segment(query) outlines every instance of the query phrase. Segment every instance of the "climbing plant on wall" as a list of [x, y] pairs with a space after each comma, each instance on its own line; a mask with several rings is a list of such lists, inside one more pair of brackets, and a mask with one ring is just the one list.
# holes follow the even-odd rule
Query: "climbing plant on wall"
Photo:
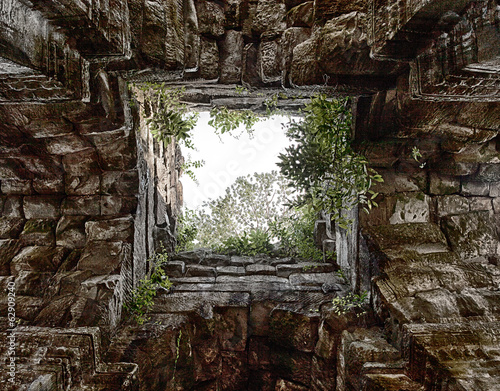
[[374, 182], [382, 182], [383, 178], [372, 169], [368, 167], [368, 161], [353, 149], [351, 141], [351, 128], [352, 118], [348, 98], [338, 99], [328, 99], [324, 94], [312, 98], [310, 103], [303, 109], [304, 117], [302, 121], [290, 121], [287, 126], [286, 134], [292, 142], [285, 152], [279, 155], [279, 166], [282, 175], [288, 180], [290, 185], [299, 191], [291, 204], [298, 206], [309, 204], [317, 211], [323, 210], [331, 215], [341, 227], [348, 228], [349, 220], [343, 215], [342, 210], [349, 210], [360, 203], [367, 211], [377, 205], [374, 199], [377, 195], [371, 188]]

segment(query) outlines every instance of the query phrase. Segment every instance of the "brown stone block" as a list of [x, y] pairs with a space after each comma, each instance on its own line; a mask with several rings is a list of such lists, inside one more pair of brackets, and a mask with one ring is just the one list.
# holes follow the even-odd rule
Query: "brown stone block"
[[22, 203], [22, 197], [10, 196], [3, 199], [3, 209], [2, 216], [12, 218], [24, 218]]
[[102, 189], [101, 187], [102, 194], [111, 195], [125, 195], [132, 196], [138, 194], [139, 190], [139, 179], [137, 170], [133, 170], [129, 171], [107, 171], [103, 172], [102, 177]]
[[198, 30], [199, 34], [200, 34], [212, 37], [221, 37], [225, 32], [224, 23], [225, 25], [225, 17], [223, 8], [216, 3], [211, 1], [202, 0], [198, 0], [196, 3], [196, 11], [198, 19]]
[[32, 180], [10, 179], [2, 179], [1, 184], [1, 191], [3, 194], [22, 195], [28, 195], [32, 194]]
[[6, 239], [17, 238], [22, 231], [24, 224], [25, 220], [20, 218], [0, 217], [0, 239]]
[[309, 388], [293, 382], [286, 380], [282, 379], [278, 379], [276, 383], [275, 391], [307, 391], [310, 389]]
[[222, 351], [236, 351], [241, 352], [245, 351], [248, 333], [247, 308], [226, 308], [218, 311], [216, 316], [217, 322], [217, 333], [219, 337], [219, 341]]
[[53, 178], [33, 178], [33, 189], [39, 194], [51, 194], [64, 193], [64, 182], [62, 177], [57, 177]]
[[89, 148], [82, 151], [75, 153], [67, 154], [63, 156], [62, 161], [65, 173], [70, 175], [79, 176], [83, 176], [88, 175], [94, 173], [100, 173], [99, 160], [96, 152], [94, 148]]
[[24, 126], [24, 129], [35, 138], [39, 138], [52, 137], [58, 136], [65, 135], [73, 131], [73, 124], [70, 122], [63, 119], [49, 118], [51, 119], [37, 119], [32, 121], [28, 124]]
[[62, 211], [64, 215], [79, 216], [99, 216], [101, 211], [101, 196], [72, 196], [64, 199], [62, 205]]
[[11, 273], [16, 276], [22, 271], [47, 272], [55, 272], [63, 261], [68, 252], [67, 250], [61, 247], [35, 246], [28, 246], [30, 247], [25, 247], [11, 260]]
[[20, 238], [24, 246], [25, 245], [52, 246], [55, 246], [55, 234], [54, 236], [55, 220], [50, 220], [39, 219], [37, 220], [29, 220], [25, 223], [23, 231], [20, 235]]
[[230, 351], [222, 351], [222, 372], [219, 380], [220, 390], [236, 391], [245, 389], [248, 381], [247, 353], [244, 351], [240, 352]]
[[45, 289], [49, 284], [50, 280], [54, 274], [50, 272], [39, 272], [21, 271], [18, 275], [15, 281], [16, 283], [16, 295], [22, 295], [39, 297], [43, 297]]
[[271, 362], [271, 357], [272, 353], [271, 348], [267, 339], [265, 338], [251, 337], [249, 341], [248, 354], [248, 364], [251, 369], [256, 370], [269, 370]]
[[10, 276], [10, 263], [21, 247], [19, 240], [0, 240], [0, 275], [5, 276]]
[[270, 337], [271, 341], [281, 346], [298, 350], [304, 352], [312, 352], [316, 344], [318, 336], [318, 317], [311, 317], [301, 314], [283, 310], [276, 309], [271, 312], [269, 323], [270, 325]]
[[58, 297], [53, 299], [39, 312], [34, 321], [34, 325], [45, 327], [68, 327], [71, 321], [73, 320], [72, 307], [75, 303], [77, 299], [74, 295], [66, 295], [68, 296]]
[[115, 241], [132, 242], [134, 231], [133, 219], [130, 215], [125, 217], [112, 219], [85, 222], [85, 230], [88, 241]]
[[24, 197], [23, 204], [24, 216], [28, 219], [58, 219], [60, 215], [61, 198], [57, 196], [41, 196], [30, 196]]
[[274, 353], [271, 357], [272, 364], [275, 369], [274, 372], [277, 376], [283, 377], [306, 386], [310, 384], [311, 378], [311, 363], [312, 355], [310, 354], [282, 348], [276, 347], [273, 352]]
[[269, 31], [283, 31], [286, 27], [286, 8], [284, 3], [273, 0], [259, 0], [252, 26], [252, 31], [259, 34]]
[[134, 214], [136, 210], [138, 201], [136, 197], [105, 196], [101, 196], [101, 216], [108, 216], [123, 215]]
[[276, 378], [276, 374], [270, 371], [260, 371], [250, 370], [249, 375], [248, 391], [275, 391]]
[[78, 263], [77, 270], [88, 270], [100, 275], [106, 274], [119, 273], [122, 262], [131, 255], [130, 245], [125, 244], [121, 242], [88, 242]]
[[242, 70], [243, 44], [244, 44], [242, 32], [233, 30], [227, 30], [225, 37], [221, 44], [220, 63], [220, 82], [224, 84], [239, 83], [241, 78]]
[[58, 222], [56, 229], [56, 245], [73, 249], [78, 248], [83, 248], [85, 244], [86, 239], [84, 226], [86, 221], [87, 217], [83, 216], [63, 216]]
[[112, 132], [101, 133], [93, 139], [99, 156], [99, 163], [103, 170], [110, 171], [124, 171], [132, 169], [136, 166], [137, 158], [135, 146], [133, 142], [133, 138], [122, 133], [124, 132], [110, 131]]
[[57, 155], [64, 155], [68, 154], [75, 153], [88, 149], [91, 145], [87, 140], [75, 134], [68, 134], [68, 135], [46, 138], [44, 138], [45, 147], [50, 154]]
[[80, 176], [74, 176], [66, 175], [65, 178], [65, 190], [66, 194], [71, 196], [78, 195], [94, 195], [99, 194], [100, 190], [101, 180], [100, 176], [96, 175]]
[[201, 47], [199, 64], [200, 70], [200, 77], [208, 80], [215, 79], [219, 78], [219, 50], [216, 42], [217, 41], [205, 38], [201, 38]]
[[39, 297], [25, 296], [16, 296], [16, 317], [29, 322], [33, 321], [42, 309], [44, 307], [45, 303], [43, 299]]
[[287, 27], [312, 27], [314, 22], [314, 14], [313, 1], [307, 1], [307, 2], [300, 4], [293, 8], [287, 13], [286, 17], [287, 23]]

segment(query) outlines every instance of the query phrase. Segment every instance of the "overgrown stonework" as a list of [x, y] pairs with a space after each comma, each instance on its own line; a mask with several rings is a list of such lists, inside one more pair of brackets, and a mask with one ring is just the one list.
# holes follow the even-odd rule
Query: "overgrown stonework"
[[[334, 0], [181, 0], [37, 1], [5, 0], [0, 3], [0, 261], [2, 346], [2, 382], [8, 390], [38, 389], [333, 390], [494, 390], [500, 388], [500, 273], [499, 269], [500, 163], [497, 142], [500, 120], [500, 6], [497, 0], [338, 1]], [[264, 110], [262, 94], [269, 96], [279, 90], [289, 97], [310, 94], [306, 86], [320, 85], [336, 94], [353, 95], [354, 131], [359, 147], [386, 181], [378, 187], [380, 208], [355, 220], [350, 234], [340, 229], [322, 239], [330, 247], [335, 236], [338, 262], [356, 291], [369, 291], [371, 312], [352, 320], [337, 320], [324, 298], [336, 293], [334, 276], [266, 276], [270, 268], [248, 269], [248, 265], [223, 265], [225, 259], [197, 257], [200, 266], [233, 268], [189, 273], [214, 273], [214, 277], [187, 274], [185, 260], [171, 261], [181, 269], [177, 278], [197, 278], [196, 285], [178, 280], [175, 292], [159, 297], [152, 322], [141, 328], [122, 324], [122, 303], [128, 293], [149, 270], [146, 260], [160, 243], [172, 247], [182, 194], [179, 178], [182, 158], [174, 143], [165, 149], [154, 141], [143, 120], [151, 113], [131, 105], [127, 82], [163, 80], [188, 87], [184, 98], [198, 108], [222, 104]], [[306, 315], [292, 303], [322, 303], [317, 316]], [[14, 349], [9, 350], [11, 336], [8, 308], [15, 308], [16, 323]], [[259, 89], [250, 94], [236, 94], [234, 83]], [[310, 287], [323, 299], [306, 300]], [[253, 313], [262, 333], [244, 317]], [[222, 281], [232, 294], [216, 294]], [[280, 99], [279, 104], [294, 109], [292, 99]], [[245, 289], [237, 277], [254, 281]], [[202, 282], [199, 278], [217, 278], [219, 282]], [[203, 300], [189, 297], [200, 290]], [[295, 334], [284, 341], [283, 332]]]

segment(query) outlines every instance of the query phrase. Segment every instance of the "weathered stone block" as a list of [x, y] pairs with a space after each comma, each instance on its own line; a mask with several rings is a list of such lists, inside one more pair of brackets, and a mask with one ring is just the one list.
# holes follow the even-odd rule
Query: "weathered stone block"
[[5, 217], [1, 216], [0, 219], [0, 239], [4, 239], [17, 238], [22, 231], [24, 224], [25, 220], [20, 218], [15, 218]]
[[432, 171], [430, 174], [430, 193], [434, 195], [448, 195], [460, 192], [460, 181], [457, 177], [441, 175]]
[[476, 179], [480, 181], [489, 182], [496, 182], [500, 181], [500, 164], [481, 164], [479, 168], [479, 170], [476, 176]]
[[40, 297], [24, 296], [16, 296], [16, 317], [32, 323], [45, 304], [44, 300]]
[[10, 196], [4, 199], [2, 216], [12, 218], [24, 218], [22, 203], [22, 197]]
[[99, 162], [98, 157], [96, 152], [92, 147], [87, 149], [76, 153], [65, 154], [62, 159], [64, 170], [68, 175], [83, 176], [88, 175], [92, 173], [99, 173], [101, 170], [99, 166]]
[[211, 1], [201, 0], [196, 1], [196, 9], [198, 20], [198, 25], [199, 33], [205, 35], [212, 37], [220, 37], [224, 34], [225, 30], [224, 25], [225, 21], [225, 17], [223, 8], [216, 3]]
[[396, 196], [396, 202], [394, 208], [394, 213], [390, 216], [389, 221], [392, 224], [417, 223], [422, 223], [429, 222], [430, 211], [429, 206], [430, 199], [427, 195], [420, 193], [414, 194], [408, 193], [406, 194]]
[[134, 213], [137, 207], [137, 197], [105, 196], [101, 196], [101, 207], [100, 211], [101, 215], [105, 216], [126, 215]]
[[492, 197], [499, 197], [500, 195], [500, 182], [491, 182], [490, 185], [490, 189], [489, 196]]
[[281, 60], [281, 68], [283, 72], [283, 81], [287, 86], [289, 83], [289, 75], [291, 70], [291, 66], [293, 57], [293, 51], [296, 46], [304, 42], [310, 38], [311, 34], [311, 29], [307, 28], [297, 27], [286, 28], [281, 38], [281, 49], [282, 53]]
[[455, 318], [459, 316], [459, 312], [456, 297], [447, 290], [441, 288], [435, 290], [424, 292], [418, 292], [415, 296], [414, 308], [418, 315], [427, 322], [439, 322], [440, 319], [447, 318]]
[[6, 239], [8, 240], [0, 240], [0, 275], [5, 276], [10, 276], [10, 263], [12, 259], [17, 253], [20, 250], [21, 246], [20, 242], [17, 240], [12, 240]]
[[440, 217], [448, 215], [452, 215], [466, 213], [469, 211], [469, 201], [467, 198], [456, 195], [450, 196], [443, 196], [437, 198], [437, 212]]
[[232, 266], [217, 266], [216, 269], [217, 275], [228, 275], [237, 276], [244, 275], [245, 273], [245, 269], [244, 267]]
[[58, 119], [53, 118], [49, 119], [37, 119], [32, 121], [23, 128], [35, 138], [42, 138], [60, 136], [68, 134], [73, 131], [73, 127], [72, 123], [68, 121], [63, 119]]
[[54, 232], [55, 226], [55, 220], [47, 220], [39, 219], [37, 220], [29, 220], [25, 223], [23, 231], [20, 235], [20, 240], [21, 238], [23, 244], [27, 245], [50, 246], [55, 246], [55, 236]]
[[88, 241], [115, 241], [132, 242], [134, 232], [133, 219], [131, 216], [105, 220], [103, 220], [86, 222], [85, 227], [86, 235]]
[[270, 0], [259, 0], [257, 6], [255, 16], [253, 20], [252, 29], [255, 33], [261, 34], [267, 31], [283, 31], [286, 27], [286, 9], [285, 5], [282, 1]]
[[83, 151], [89, 148], [91, 145], [88, 141], [79, 136], [75, 134], [68, 134], [68, 135], [52, 137], [48, 138], [44, 138], [45, 147], [50, 154], [57, 155], [65, 155]]
[[73, 196], [65, 198], [62, 204], [62, 210], [64, 215], [97, 216], [100, 214], [100, 196]]
[[493, 207], [495, 214], [499, 214], [500, 212], [500, 197], [497, 197], [492, 200], [493, 206]]
[[201, 39], [200, 64], [200, 77], [208, 80], [217, 79], [219, 76], [219, 52], [216, 41], [211, 39], [203, 38]]
[[492, 202], [491, 198], [487, 197], [470, 197], [469, 200], [470, 207], [470, 211], [489, 211], [493, 210]]
[[186, 277], [216, 277], [216, 271], [214, 267], [199, 265], [187, 265], [186, 270]]
[[164, 269], [166, 275], [171, 278], [178, 278], [182, 277], [185, 273], [185, 263], [181, 261], [169, 261], [169, 262], [163, 265], [162, 266], [163, 271]]
[[100, 192], [101, 180], [100, 176], [95, 175], [81, 176], [69, 176], [69, 175], [65, 177], [65, 191], [67, 195], [95, 195]]
[[84, 226], [87, 218], [84, 216], [63, 216], [58, 222], [56, 229], [56, 245], [73, 249], [78, 248], [84, 248], [86, 239]]
[[40, 272], [24, 271], [20, 271], [16, 279], [16, 295], [23, 295], [28, 296], [43, 297], [45, 289], [49, 284], [51, 277], [52, 279], [53, 273], [51, 272]]
[[114, 274], [119, 273], [121, 265], [131, 254], [131, 249], [129, 244], [125, 244], [121, 242], [107, 242], [97, 241], [87, 243], [77, 267], [78, 270], [88, 270], [100, 275], [109, 274]]
[[242, 32], [233, 30], [227, 30], [225, 37], [221, 44], [220, 65], [220, 82], [224, 84], [236, 83], [240, 82], [242, 70], [243, 44], [244, 44]]
[[259, 68], [261, 80], [266, 84], [280, 82], [282, 72], [281, 66], [282, 62], [281, 55], [282, 57], [280, 40], [272, 40], [270, 41], [261, 41], [258, 51], [258, 61], [260, 66]]
[[215, 317], [216, 321], [217, 333], [222, 351], [245, 351], [248, 337], [248, 312], [246, 307], [238, 308], [225, 308], [220, 310]]
[[287, 23], [287, 27], [312, 27], [314, 20], [314, 14], [313, 1], [308, 1], [298, 5], [287, 12], [286, 17]]
[[60, 211], [61, 201], [60, 197], [54, 196], [28, 196], [24, 197], [23, 204], [23, 208], [24, 214], [27, 219], [58, 219], [60, 216]]
[[121, 195], [130, 195], [128, 196], [136, 195], [139, 191], [139, 182], [138, 173], [135, 169], [134, 170], [124, 172], [120, 171], [109, 171], [103, 172], [102, 177], [102, 183], [101, 190], [103, 194], [107, 194], [112, 195], [116, 194]]
[[64, 182], [62, 177], [57, 178], [34, 178], [32, 184], [35, 191], [39, 194], [51, 194], [64, 193]]
[[323, 84], [324, 82], [322, 75], [324, 73], [319, 69], [317, 50], [318, 45], [317, 38], [314, 36], [309, 39], [299, 44], [293, 48], [292, 62], [289, 67], [290, 71], [289, 81], [292, 86]]
[[271, 312], [269, 321], [270, 327], [270, 338], [272, 342], [281, 346], [304, 352], [312, 352], [316, 344], [318, 329], [318, 316], [307, 316], [303, 314], [277, 309]]
[[3, 194], [9, 194], [16, 195], [14, 194], [24, 195], [28, 195], [32, 193], [32, 180], [10, 179], [2, 179], [0, 189]]
[[454, 251], [458, 253], [462, 259], [469, 259], [481, 256], [494, 254], [496, 250], [497, 235], [494, 229], [495, 225], [489, 213], [490, 212], [471, 212], [463, 215], [449, 216], [442, 219], [442, 227]]
[[94, 140], [99, 157], [100, 166], [106, 171], [124, 171], [133, 169], [135, 167], [137, 158], [136, 155], [135, 146], [132, 142], [132, 137], [111, 131], [112, 132], [106, 132], [106, 134], [100, 133], [99, 137]]
[[54, 273], [58, 268], [68, 251], [61, 247], [35, 246], [28, 246], [30, 247], [25, 247], [11, 260], [11, 271], [13, 275], [17, 276], [21, 271], [48, 272]]
[[489, 193], [489, 183], [487, 182], [469, 181], [462, 181], [461, 188], [461, 193], [462, 195], [471, 196], [487, 196]]
[[267, 265], [259, 264], [251, 264], [246, 266], [246, 273], [248, 274], [263, 275], [275, 275], [276, 273], [276, 267]]
[[291, 274], [289, 277], [290, 283], [293, 285], [313, 285], [311, 286], [326, 284], [324, 283], [332, 284], [337, 283], [341, 283], [339, 276], [335, 273], [299, 273], [295, 274]]

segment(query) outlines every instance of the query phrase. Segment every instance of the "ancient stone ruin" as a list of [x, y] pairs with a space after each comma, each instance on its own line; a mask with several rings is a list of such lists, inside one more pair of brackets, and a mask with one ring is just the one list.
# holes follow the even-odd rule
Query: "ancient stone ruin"
[[[390, 391], [401, 390], [492, 391], [500, 389], [500, 144], [500, 2], [496, 0], [0, 0], [0, 272], [2, 390], [239, 390]], [[180, 177], [183, 158], [175, 143], [165, 148], [150, 136], [143, 113], [132, 105], [129, 84], [156, 81], [187, 88], [183, 99], [199, 111], [218, 105], [265, 110], [264, 99], [280, 91], [278, 106], [292, 111], [304, 103], [290, 97], [306, 97], [317, 91], [353, 97], [354, 133], [359, 148], [386, 181], [378, 186], [380, 206], [368, 215], [353, 211], [354, 222], [350, 232], [319, 221], [320, 244], [336, 247], [338, 264], [347, 274], [342, 279], [331, 264], [309, 265], [286, 259], [225, 257], [202, 250], [177, 256], [167, 270], [175, 285], [170, 293], [159, 293], [149, 321], [140, 327], [122, 316], [123, 300], [149, 271], [147, 260], [160, 244], [173, 248], [182, 193]], [[346, 294], [349, 285], [357, 292], [368, 291], [370, 310], [357, 316], [332, 312], [332, 299]], [[243, 86], [250, 92], [238, 95], [234, 86]]]

